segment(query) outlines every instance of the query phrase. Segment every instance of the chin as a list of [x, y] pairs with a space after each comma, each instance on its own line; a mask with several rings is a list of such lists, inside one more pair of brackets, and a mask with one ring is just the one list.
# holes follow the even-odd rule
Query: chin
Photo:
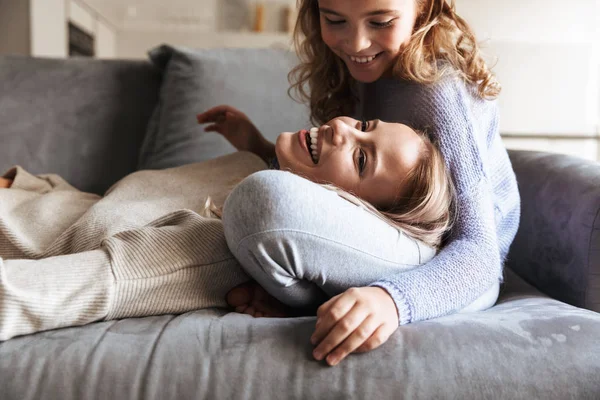
[[357, 81], [363, 83], [370, 83], [374, 82], [378, 80], [382, 77], [383, 73], [379, 73], [357, 74], [352, 74], [352, 72], [350, 69], [350, 73], [353, 78]]
[[372, 83], [380, 79], [382, 75], [383, 74], [363, 74], [365, 75], [355, 76], [357, 75], [352, 75], [353, 78], [359, 82], [364, 83]]

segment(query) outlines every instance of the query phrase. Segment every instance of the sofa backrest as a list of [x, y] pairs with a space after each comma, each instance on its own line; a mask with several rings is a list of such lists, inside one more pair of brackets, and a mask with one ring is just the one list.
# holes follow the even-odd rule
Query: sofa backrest
[[11, 56], [1, 56], [0, 61], [0, 167], [1, 173], [13, 165], [20, 165], [34, 173], [57, 173], [80, 190], [102, 194], [113, 182], [136, 170], [139, 150], [152, 112], [157, 102], [161, 76], [157, 69], [146, 61], [78, 59], [47, 59]]

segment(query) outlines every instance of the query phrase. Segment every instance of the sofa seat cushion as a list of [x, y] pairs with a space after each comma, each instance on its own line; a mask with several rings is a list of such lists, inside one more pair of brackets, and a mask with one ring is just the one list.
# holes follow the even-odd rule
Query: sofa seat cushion
[[97, 323], [82, 327], [51, 331], [13, 339], [0, 344], [0, 396], [3, 400], [36, 398], [42, 392], [46, 398], [76, 399], [127, 398], [162, 399], [173, 398], [255, 399], [408, 398], [422, 399], [443, 398], [545, 399], [594, 398], [600, 393], [600, 314], [568, 305], [544, 296], [511, 274], [496, 306], [484, 312], [459, 314], [400, 327], [387, 343], [375, 351], [351, 356], [333, 368], [312, 359], [309, 339], [314, 327], [314, 317], [279, 319], [259, 319], [215, 309], [203, 310], [176, 316], [171, 315]]

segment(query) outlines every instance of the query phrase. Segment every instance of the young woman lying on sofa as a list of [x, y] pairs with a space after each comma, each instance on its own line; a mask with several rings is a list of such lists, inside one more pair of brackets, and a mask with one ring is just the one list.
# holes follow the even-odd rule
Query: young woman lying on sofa
[[[255, 134], [225, 135], [239, 150], [247, 150], [202, 163], [155, 171], [138, 171], [123, 178], [102, 196], [80, 192], [56, 175], [31, 175], [20, 167], [12, 168], [0, 181], [0, 252], [0, 340], [50, 329], [87, 324], [95, 321], [183, 312], [202, 308], [227, 306], [225, 299], [231, 289], [249, 280], [225, 242], [238, 243], [233, 227], [231, 237], [225, 238], [223, 228], [229, 213], [281, 212], [284, 219], [289, 207], [305, 207], [307, 227], [317, 223], [311, 213], [311, 206], [322, 201], [337, 209], [361, 209], [356, 218], [379, 219], [381, 229], [397, 231], [400, 254], [387, 270], [341, 271], [334, 264], [326, 282], [319, 277], [295, 276], [318, 288], [322, 297], [335, 295], [351, 287], [375, 280], [390, 270], [413, 269], [432, 258], [450, 224], [453, 189], [440, 152], [426, 136], [405, 125], [338, 117], [317, 128], [279, 135], [275, 146]], [[231, 205], [224, 201], [231, 190], [256, 190], [256, 185], [244, 185], [253, 173], [262, 174], [278, 185], [292, 185], [307, 194], [305, 198], [282, 201], [275, 197], [270, 204]], [[211, 210], [218, 211], [224, 202], [222, 220], [208, 217]], [[274, 159], [282, 171], [261, 171]], [[265, 315], [279, 315], [280, 309], [276, 307]], [[351, 249], [341, 249], [342, 253], [354, 258]], [[312, 255], [302, 255], [305, 263]], [[303, 265], [293, 265], [300, 271]]]

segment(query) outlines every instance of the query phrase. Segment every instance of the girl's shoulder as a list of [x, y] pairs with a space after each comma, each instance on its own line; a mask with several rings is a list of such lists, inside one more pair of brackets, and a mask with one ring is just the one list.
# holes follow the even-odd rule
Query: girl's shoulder
[[419, 104], [419, 108], [427, 110], [438, 118], [445, 116], [452, 115], [455, 117], [462, 116], [462, 118], [480, 120], [496, 120], [498, 117], [498, 103], [496, 99], [485, 99], [479, 93], [477, 85], [468, 83], [461, 77], [456, 74], [449, 73], [436, 82], [428, 85], [422, 85], [419, 95], [414, 98]]
[[364, 99], [368, 101], [375, 100], [379, 103], [393, 101], [396, 103], [411, 102], [415, 101], [428, 103], [431, 105], [446, 105], [449, 103], [488, 103], [492, 105], [496, 104], [496, 100], [488, 100], [481, 97], [478, 91], [477, 85], [468, 83], [457, 73], [448, 70], [440, 79], [433, 83], [427, 84], [417, 83], [395, 78], [382, 78], [375, 82], [367, 84], [363, 84], [362, 91]]
[[375, 82], [367, 84], [363, 87], [362, 114], [365, 119], [374, 119], [378, 118], [390, 122], [401, 122], [412, 126], [417, 129], [424, 129], [436, 125], [436, 121], [440, 121], [440, 125], [446, 125], [448, 118], [458, 121], [465, 118], [483, 119], [488, 120], [497, 118], [497, 101], [486, 100], [479, 96], [476, 86], [468, 84], [457, 74], [448, 73], [435, 83], [429, 84], [423, 84], [390, 78], [381, 79]]
[[466, 82], [458, 73], [448, 72], [437, 81], [431, 84], [425, 85], [421, 85], [423, 96], [432, 100], [435, 100], [443, 102], [456, 102], [460, 101], [465, 102], [481, 102], [496, 103], [496, 100], [487, 100], [480, 96], [477, 85]]

